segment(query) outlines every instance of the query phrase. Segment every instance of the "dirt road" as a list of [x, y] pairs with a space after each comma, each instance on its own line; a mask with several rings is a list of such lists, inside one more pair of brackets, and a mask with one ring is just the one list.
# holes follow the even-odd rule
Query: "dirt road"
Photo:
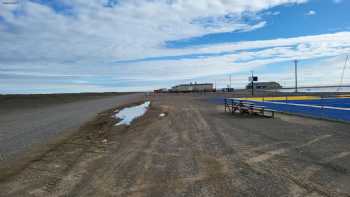
[[[18, 107], [13, 102], [11, 108], [3, 109], [0, 114], [0, 164], [4, 165], [4, 163], [19, 157], [19, 154], [30, 149], [33, 145], [37, 146], [45, 144], [49, 142], [56, 137], [61, 137], [69, 134], [76, 129], [78, 129], [81, 124], [90, 120], [95, 117], [98, 112], [104, 111], [110, 108], [130, 102], [144, 99], [144, 94], [135, 94], [115, 96], [101, 96], [95, 99], [84, 100], [79, 100], [72, 102], [46, 105], [38, 103], [37, 102], [35, 107], [30, 107], [28, 102], [26, 107]], [[21, 102], [18, 102], [17, 105], [21, 106], [25, 99]], [[42, 98], [41, 102], [44, 103], [47, 98]], [[62, 100], [65, 98], [62, 95]]]
[[[163, 96], [153, 98], [151, 109], [146, 115], [135, 122], [129, 127], [124, 126], [114, 127], [115, 121], [110, 117], [112, 110], [99, 115], [97, 119], [84, 126], [79, 133], [34, 161], [24, 169], [15, 175], [2, 180], [0, 184], [1, 196], [145, 196], [158, 197], [168, 196], [285, 196], [350, 196], [350, 143], [349, 125], [325, 121], [281, 115], [274, 119], [225, 114], [222, 107], [211, 103], [202, 97], [180, 96]], [[166, 117], [160, 117], [159, 113], [167, 113]]]

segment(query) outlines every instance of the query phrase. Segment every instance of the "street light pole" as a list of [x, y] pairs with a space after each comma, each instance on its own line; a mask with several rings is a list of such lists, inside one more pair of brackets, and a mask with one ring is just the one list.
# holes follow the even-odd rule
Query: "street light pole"
[[298, 60], [294, 60], [295, 66], [295, 93], [299, 92], [298, 91]]
[[251, 93], [253, 97], [254, 95], [254, 73], [255, 72], [251, 71]]

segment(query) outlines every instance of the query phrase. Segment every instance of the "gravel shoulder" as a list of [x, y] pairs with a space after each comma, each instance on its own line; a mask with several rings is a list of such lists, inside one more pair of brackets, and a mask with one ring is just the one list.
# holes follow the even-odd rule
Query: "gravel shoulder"
[[[10, 176], [0, 179], [0, 196], [153, 196], [287, 196], [349, 196], [350, 171], [350, 141], [349, 124], [345, 124], [278, 114], [276, 119], [229, 114], [224, 112], [223, 107], [209, 102], [205, 96], [178, 95], [151, 97], [152, 102], [150, 110], [142, 117], [129, 126], [113, 126], [116, 122], [111, 116], [115, 108], [99, 114], [96, 118], [85, 125], [76, 133], [31, 162], [24, 168]], [[160, 117], [159, 113], [165, 113], [166, 117]]]
[[51, 95], [35, 95], [15, 96], [4, 103], [8, 103], [7, 108], [1, 109], [0, 118], [0, 174], [10, 167], [11, 169], [14, 164], [25, 163], [36, 155], [40, 154], [53, 146], [58, 142], [66, 138], [75, 132], [82, 125], [95, 117], [97, 113], [104, 111], [108, 109], [128, 103], [137, 101], [144, 100], [144, 94], [141, 93], [137, 94], [117, 95], [105, 94], [99, 94]]

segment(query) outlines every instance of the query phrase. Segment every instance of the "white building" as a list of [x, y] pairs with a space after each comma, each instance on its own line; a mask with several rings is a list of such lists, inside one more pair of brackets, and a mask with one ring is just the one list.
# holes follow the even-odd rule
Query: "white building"
[[190, 83], [192, 84], [182, 84], [172, 87], [171, 90], [173, 92], [213, 92], [214, 90], [213, 86], [214, 87], [212, 83], [205, 83], [201, 84], [193, 83], [195, 84]]

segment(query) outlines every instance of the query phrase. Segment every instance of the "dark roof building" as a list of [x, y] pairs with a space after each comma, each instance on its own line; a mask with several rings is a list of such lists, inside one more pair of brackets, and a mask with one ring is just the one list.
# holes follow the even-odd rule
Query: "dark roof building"
[[[255, 82], [254, 85], [254, 89], [279, 89], [283, 87], [278, 83], [276, 82]], [[246, 89], [251, 89], [252, 87], [251, 88], [252, 84], [250, 82], [246, 87]]]

